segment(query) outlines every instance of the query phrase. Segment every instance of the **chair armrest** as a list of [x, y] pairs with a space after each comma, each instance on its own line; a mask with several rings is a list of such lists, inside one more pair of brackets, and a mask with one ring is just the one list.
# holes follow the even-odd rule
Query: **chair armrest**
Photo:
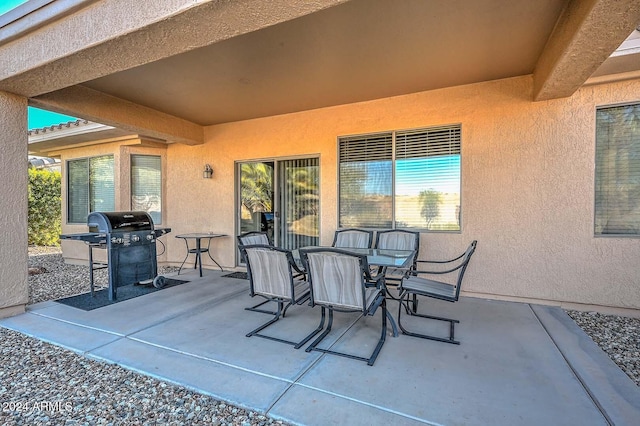
[[292, 269], [298, 274], [302, 275], [306, 275], [306, 272], [302, 266], [302, 268], [298, 265], [293, 257], [292, 253], [289, 250], [287, 253], [287, 258]]
[[384, 280], [385, 278], [383, 273], [375, 274], [377, 275], [372, 275], [369, 273], [366, 274], [365, 286], [368, 287], [374, 287], [380, 289], [384, 287]]
[[441, 264], [450, 263], [459, 260], [465, 256], [466, 252], [464, 253], [463, 253], [457, 257], [449, 260], [416, 260], [416, 263], [422, 263]]
[[[456, 271], [461, 268], [466, 264], [462, 263], [455, 267], [450, 269], [440, 271], [420, 270], [420, 269], [413, 271], [417, 274], [445, 274], [450, 273]], [[449, 263], [447, 262], [437, 262], [440, 263]]]

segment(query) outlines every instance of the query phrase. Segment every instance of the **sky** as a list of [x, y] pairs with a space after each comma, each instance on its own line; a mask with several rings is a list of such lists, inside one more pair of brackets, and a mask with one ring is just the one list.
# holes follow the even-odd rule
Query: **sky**
[[[68, 122], [71, 121], [75, 121], [77, 118], [48, 111], [31, 107], [28, 107], [28, 129], [30, 130]], [[0, 0], [1, 4], [2, 0]]]
[[10, 10], [18, 6], [23, 3], [26, 3], [27, 0], [0, 0], [0, 15], [5, 13]]

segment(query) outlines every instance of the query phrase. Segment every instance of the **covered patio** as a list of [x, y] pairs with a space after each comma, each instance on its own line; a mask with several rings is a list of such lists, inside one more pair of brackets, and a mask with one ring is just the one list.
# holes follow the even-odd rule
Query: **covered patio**
[[[52, 301], [31, 305], [24, 314], [0, 320], [0, 325], [53, 343], [91, 357], [194, 389], [232, 404], [296, 424], [531, 424], [632, 425], [640, 418], [640, 389], [591, 341], [560, 308], [466, 297], [456, 304], [434, 301], [425, 302], [421, 309], [462, 320], [457, 329], [460, 346], [390, 334], [373, 368], [365, 363], [301, 349], [257, 337], [247, 338], [245, 334], [267, 319], [267, 315], [243, 310], [257, 301], [249, 298], [248, 281], [223, 276], [225, 272], [207, 270], [201, 279], [195, 271], [180, 275], [191, 282], [87, 312]], [[325, 344], [344, 350], [367, 353], [376, 341], [380, 311], [375, 316], [358, 319], [356, 314], [336, 315], [335, 327]], [[286, 318], [265, 331], [269, 334], [290, 338], [302, 336], [317, 325], [320, 310], [303, 305], [289, 309]], [[417, 318], [409, 324], [426, 330], [427, 324]], [[397, 316], [397, 304], [391, 303], [390, 310]]]

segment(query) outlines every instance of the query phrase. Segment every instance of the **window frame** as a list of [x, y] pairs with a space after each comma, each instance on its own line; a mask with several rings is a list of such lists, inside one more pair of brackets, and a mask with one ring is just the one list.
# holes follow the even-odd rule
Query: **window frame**
[[[342, 229], [341, 220], [341, 141], [350, 138], [362, 138], [371, 137], [382, 138], [384, 135], [391, 134], [391, 227], [382, 226], [376, 227], [359, 227], [368, 230], [395, 229], [409, 230], [424, 233], [434, 233], [461, 234], [463, 230], [462, 210], [463, 198], [462, 190], [463, 186], [462, 164], [463, 152], [463, 127], [461, 122], [413, 128], [399, 129], [358, 134], [346, 135], [341, 135], [337, 137], [337, 177], [336, 181], [337, 203], [337, 227]], [[459, 173], [459, 198], [458, 229], [447, 230], [445, 229], [433, 229], [414, 227], [402, 227], [397, 225], [396, 211], [397, 195], [396, 191], [397, 153], [397, 134], [425, 131], [424, 132], [447, 127], [453, 129], [457, 129], [459, 136], [459, 155], [460, 160]]]
[[103, 154], [92, 156], [75, 158], [66, 160], [66, 224], [73, 225], [86, 225], [86, 218], [84, 222], [72, 221], [70, 215], [72, 201], [71, 192], [71, 184], [70, 167], [71, 163], [82, 161], [86, 161], [87, 179], [86, 183], [87, 195], [87, 202], [85, 207], [88, 216], [92, 212], [91, 209], [91, 159], [107, 157], [112, 158], [112, 176], [114, 180], [113, 205], [115, 209], [116, 198], [115, 189], [115, 179], [116, 175], [115, 170], [115, 154]]
[[[596, 106], [594, 117], [594, 133], [593, 156], [593, 205], [592, 228], [593, 236], [596, 238], [621, 238], [625, 239], [632, 238], [640, 238], [640, 225], [637, 233], [606, 233], [597, 231], [598, 211], [598, 199], [597, 195], [598, 189], [598, 123], [598, 112], [601, 110], [611, 109], [630, 106], [634, 106], [640, 109], [640, 100], [627, 102]], [[640, 149], [637, 154], [640, 155]]]

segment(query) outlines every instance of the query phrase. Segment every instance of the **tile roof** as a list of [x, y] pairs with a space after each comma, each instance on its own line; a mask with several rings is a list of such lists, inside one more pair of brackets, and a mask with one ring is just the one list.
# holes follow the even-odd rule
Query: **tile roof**
[[46, 133], [69, 128], [74, 127], [78, 127], [94, 123], [87, 120], [83, 120], [79, 119], [78, 120], [70, 121], [69, 122], [52, 125], [40, 128], [35, 128], [28, 131], [29, 136]]

